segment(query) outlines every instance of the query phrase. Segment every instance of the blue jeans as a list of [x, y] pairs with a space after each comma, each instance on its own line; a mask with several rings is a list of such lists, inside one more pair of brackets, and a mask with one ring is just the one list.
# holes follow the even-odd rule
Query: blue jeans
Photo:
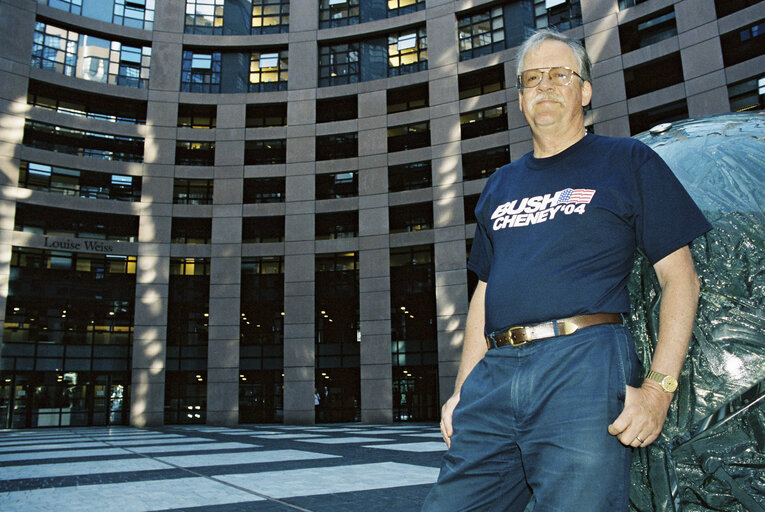
[[517, 348], [508, 346], [490, 350], [476, 366], [463, 384], [459, 403], [454, 413], [451, 446], [444, 456], [438, 480], [428, 495], [422, 510], [429, 512], [523, 512], [531, 499], [535, 502], [534, 510], [540, 512], [619, 512], [628, 510], [632, 450], [607, 433], [607, 427], [623, 409], [626, 385], [636, 385], [640, 377], [640, 365], [631, 335], [623, 325], [606, 324], [585, 328], [571, 335], [539, 340]]

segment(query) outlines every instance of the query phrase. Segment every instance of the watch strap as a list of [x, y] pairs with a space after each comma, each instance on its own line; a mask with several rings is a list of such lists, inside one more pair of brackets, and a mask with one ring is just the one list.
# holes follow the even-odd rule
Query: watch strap
[[664, 391], [669, 393], [673, 393], [677, 388], [677, 381], [675, 378], [653, 370], [650, 370], [646, 377], [646, 378], [654, 381], [659, 383]]

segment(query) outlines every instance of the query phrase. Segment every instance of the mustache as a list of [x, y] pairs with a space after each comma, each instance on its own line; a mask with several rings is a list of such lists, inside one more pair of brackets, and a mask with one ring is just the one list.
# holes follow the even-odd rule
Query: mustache
[[541, 93], [535, 97], [532, 101], [530, 106], [534, 106], [541, 101], [545, 101], [549, 100], [558, 102], [565, 106], [566, 103], [563, 97], [553, 92], [544, 92], [546, 93]]

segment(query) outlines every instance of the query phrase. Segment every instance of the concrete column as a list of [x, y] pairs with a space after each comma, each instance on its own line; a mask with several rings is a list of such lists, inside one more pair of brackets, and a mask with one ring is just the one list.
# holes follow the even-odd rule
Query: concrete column
[[179, 0], [161, 3], [155, 13], [155, 28], [150, 75], [149, 98], [145, 131], [144, 170], [142, 184], [142, 205], [139, 229], [132, 370], [130, 423], [134, 426], [154, 426], [164, 424], [164, 408], [166, 365], [167, 314], [168, 310], [170, 247], [172, 216], [174, 163], [177, 117], [177, 95], [180, 85], [177, 79], [180, 72], [182, 25], [176, 22]]
[[[0, 318], [5, 319], [13, 236], [16, 188], [18, 183], [19, 167], [18, 149], [23, 139], [24, 127], [24, 114], [28, 108], [26, 103], [27, 81], [32, 44], [32, 39], [27, 36], [33, 32], [36, 3], [29, 0], [3, 6], [4, 12], [0, 19], [0, 45], [4, 49], [0, 58], [0, 83], [4, 84], [0, 90], [0, 114], [3, 120], [3, 127], [0, 131], [0, 256]], [[0, 354], [2, 351], [2, 342], [0, 338]]]
[[245, 109], [240, 105], [222, 104], [218, 106], [216, 129], [216, 151], [212, 232], [212, 255], [211, 266], [208, 350], [207, 423], [232, 426], [239, 423], [238, 399], [239, 395], [239, 363], [241, 284], [241, 227], [243, 192], [243, 162], [245, 131]]
[[290, 90], [290, 102], [288, 110], [288, 138], [286, 176], [284, 297], [285, 309], [284, 332], [284, 422], [288, 424], [313, 424], [315, 420], [314, 394], [315, 358], [314, 318], [315, 314], [315, 254], [315, 191], [315, 128], [313, 124], [315, 115], [313, 90]]
[[386, 123], [387, 95], [385, 90], [359, 94], [359, 273], [361, 346], [360, 359], [361, 421], [368, 423], [392, 423], [392, 376], [390, 320], [390, 267], [388, 227], [387, 134]]

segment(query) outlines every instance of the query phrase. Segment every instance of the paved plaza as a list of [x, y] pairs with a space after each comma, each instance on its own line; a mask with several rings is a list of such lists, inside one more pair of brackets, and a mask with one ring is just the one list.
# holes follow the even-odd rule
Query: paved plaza
[[445, 448], [436, 424], [396, 425], [335, 424], [311, 426], [245, 425], [234, 428], [206, 426], [169, 426], [151, 429], [123, 427], [93, 427], [26, 430], [0, 430], [0, 509], [4, 512], [65, 511], [112, 511], [124, 512], [153, 511], [232, 512], [247, 511], [270, 512], [398, 512], [417, 511], [438, 473], [439, 462]]

